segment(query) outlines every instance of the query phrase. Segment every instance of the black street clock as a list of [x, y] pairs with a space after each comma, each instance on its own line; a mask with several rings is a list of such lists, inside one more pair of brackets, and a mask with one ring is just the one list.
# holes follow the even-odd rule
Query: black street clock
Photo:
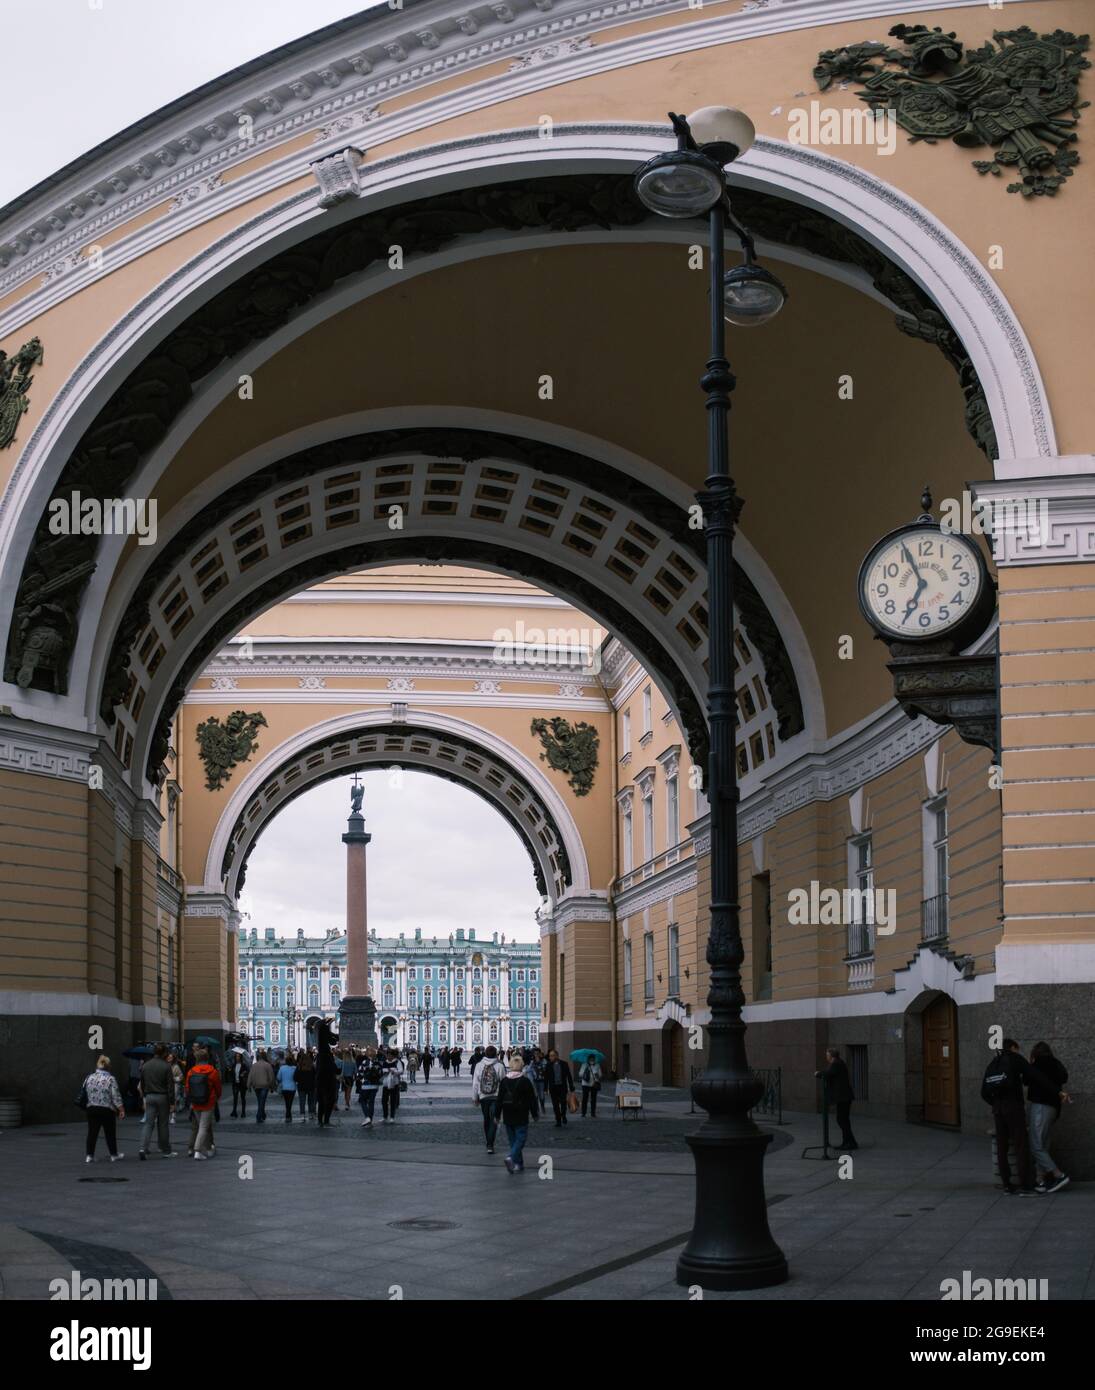
[[964, 740], [998, 750], [998, 682], [996, 653], [969, 656], [961, 654], [987, 629], [995, 611], [997, 590], [980, 547], [971, 537], [943, 529], [931, 514], [931, 494], [925, 489], [920, 517], [882, 537], [864, 557], [858, 576], [858, 599], [864, 618], [890, 649], [895, 698], [911, 717], [926, 716], [935, 722], [953, 726]]

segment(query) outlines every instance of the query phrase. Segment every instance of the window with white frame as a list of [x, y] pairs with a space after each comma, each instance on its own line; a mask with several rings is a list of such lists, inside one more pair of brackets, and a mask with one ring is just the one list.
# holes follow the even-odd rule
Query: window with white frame
[[648, 931], [644, 934], [644, 1001], [651, 1002], [654, 998], [654, 938], [652, 932]]
[[383, 999], [385, 1008], [392, 1008], [394, 997], [392, 986], [386, 986], [384, 990]]
[[458, 1022], [455, 1026], [455, 1032], [456, 1042], [459, 1044], [463, 1044], [465, 1040], [465, 1030], [463, 1022]]
[[667, 818], [666, 841], [667, 849], [677, 845], [679, 838], [679, 802], [678, 779], [677, 774], [666, 779], [666, 806]]
[[276, 1044], [281, 1042], [281, 1027], [279, 1021], [276, 1020], [271, 1023], [270, 1034], [271, 1041]]
[[924, 838], [923, 874], [924, 885], [921, 915], [922, 939], [927, 942], [948, 936], [948, 882], [949, 878], [947, 798], [939, 796], [926, 803], [923, 808]]
[[409, 1006], [414, 1007], [417, 1005], [418, 999], [417, 989], [414, 987], [410, 987], [408, 996]]
[[473, 1008], [478, 1009], [482, 1009], [482, 989], [478, 987], [473, 989]]
[[456, 1007], [460, 1008], [464, 1008], [465, 994], [463, 988], [458, 988], [456, 991]]
[[280, 1007], [280, 990], [277, 986], [271, 987], [271, 1007], [276, 1008]]
[[669, 995], [678, 996], [680, 992], [679, 961], [679, 926], [675, 923], [671, 923], [668, 928], [668, 943]]
[[498, 988], [492, 987], [489, 992], [489, 1007], [493, 1009], [498, 1007]]
[[473, 1023], [472, 1038], [473, 1043], [482, 1043], [482, 1025], [478, 1022]]
[[632, 1002], [632, 944], [629, 938], [623, 942], [623, 1003], [625, 1009], [630, 1009]]
[[534, 1044], [538, 1042], [538, 1024], [530, 1024], [529, 1029], [529, 1041]]
[[339, 965], [332, 965], [330, 974], [332, 980], [337, 980], [341, 978], [341, 973]]
[[439, 992], [439, 1007], [447, 1007], [447, 990], [441, 989]]
[[653, 716], [652, 687], [648, 685], [644, 688], [643, 695], [643, 726], [644, 736], [652, 732], [653, 722]]
[[246, 990], [240, 990], [239, 997], [239, 1004], [241, 1008], [246, 1007]]
[[498, 1026], [496, 1022], [491, 1022], [489, 1026], [489, 1041], [492, 1043], [497, 1043], [498, 1039]]
[[257, 1021], [255, 1026], [256, 1030], [256, 1039], [259, 1041], [266, 1041], [266, 1025], [264, 1020]]
[[627, 756], [631, 751], [631, 716], [629, 710], [625, 710], [622, 715], [621, 726], [621, 747], [622, 755]]
[[448, 1026], [445, 1021], [441, 1021], [438, 1025], [438, 1034], [439, 1040], [442, 1044], [447, 1043], [448, 1035]]
[[525, 1002], [526, 998], [525, 990], [519, 988], [516, 998], [517, 1001], [516, 1006], [519, 1010], [524, 1010], [526, 1006]]
[[524, 1043], [526, 1040], [526, 1031], [524, 1023], [519, 1023], [517, 1026], [516, 1038], [518, 1043]]
[[529, 1007], [535, 1010], [538, 1006], [538, 991], [532, 988], [529, 992]]
[[255, 974], [256, 979], [262, 980], [266, 976], [263, 968], [260, 967], [256, 969]]
[[318, 986], [313, 985], [309, 987], [308, 1000], [309, 1006], [316, 1007], [319, 1005], [319, 991]]
[[622, 820], [622, 854], [624, 871], [629, 872], [633, 867], [633, 834], [631, 809], [629, 804], [624, 808]]
[[320, 975], [319, 968], [313, 965], [314, 966], [309, 967], [308, 978], [314, 980], [318, 980]]
[[653, 858], [655, 854], [654, 833], [654, 815], [653, 794], [651, 789], [650, 793], [643, 796], [644, 846], [644, 862]]
[[389, 965], [384, 967], [383, 972], [383, 979], [389, 980], [393, 978], [393, 967]]
[[848, 955], [853, 958], [872, 955], [874, 948], [874, 875], [872, 835], [867, 833], [854, 837], [849, 843], [849, 873], [850, 885], [855, 891], [852, 898], [850, 920], [848, 924]]
[[261, 1008], [265, 1006], [265, 992], [263, 988], [260, 987], [255, 990], [255, 1004], [257, 1008]]

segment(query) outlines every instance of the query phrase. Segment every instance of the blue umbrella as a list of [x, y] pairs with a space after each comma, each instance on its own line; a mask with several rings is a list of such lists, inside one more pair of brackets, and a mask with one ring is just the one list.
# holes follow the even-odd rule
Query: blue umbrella
[[570, 1060], [581, 1062], [592, 1059], [599, 1063], [605, 1061], [605, 1054], [596, 1049], [590, 1048], [581, 1048], [573, 1050], [569, 1055]]
[[122, 1055], [128, 1058], [145, 1058], [153, 1055], [154, 1049], [152, 1044], [142, 1044], [124, 1050]]

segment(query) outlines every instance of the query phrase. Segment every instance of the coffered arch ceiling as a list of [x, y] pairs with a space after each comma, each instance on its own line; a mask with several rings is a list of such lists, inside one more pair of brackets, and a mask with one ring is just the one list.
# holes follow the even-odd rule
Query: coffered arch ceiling
[[[130, 376], [89, 427], [54, 491], [57, 496], [78, 487], [82, 495], [120, 496], [191, 398], [195, 385], [220, 364], [274, 331], [317, 294], [386, 255], [395, 218], [404, 252], [422, 252], [489, 226], [573, 228], [633, 226], [645, 216], [632, 199], [628, 177], [592, 175], [509, 183], [428, 198], [406, 206], [332, 227], [244, 275], [181, 323]], [[956, 373], [949, 415], [955, 423], [945, 467], [951, 484], [990, 468], [955, 439], [963, 420], [991, 453], [991, 426], [978, 382], [956, 336], [922, 291], [851, 231], [813, 215], [808, 218], [765, 194], [750, 194], [746, 213], [760, 234], [822, 254], [868, 278], [888, 301], [902, 305], [904, 328], [937, 344]], [[93, 536], [51, 536], [45, 514], [24, 571], [8, 639], [5, 677], [26, 687], [63, 692], [68, 689], [70, 656], [89, 614], [80, 606], [102, 545]], [[677, 294], [680, 325], [665, 320], [652, 359], [666, 361], [666, 413], [681, 421], [682, 445], [668, 451], [663, 465], [669, 477], [694, 487], [702, 481], [702, 451], [695, 444], [696, 398], [684, 395], [680, 346], [696, 337], [702, 277], [693, 276], [687, 292]], [[875, 399], [870, 408], [874, 423], [888, 411], [898, 415], [903, 395], [930, 405], [923, 419], [929, 433], [940, 402], [940, 379], [929, 371], [903, 378], [887, 400]], [[651, 652], [630, 633], [626, 640], [676, 694], [687, 685], [696, 698], [703, 681], [669, 676], [665, 652]], [[600, 362], [585, 383], [588, 393], [620, 396], [621, 381], [613, 379], [611, 362]], [[861, 297], [842, 289], [840, 300], [829, 299], [826, 312], [850, 316]], [[815, 526], [840, 513], [839, 487], [824, 499], [830, 518], [819, 516], [816, 492], [810, 496]], [[679, 708], [695, 749], [699, 736], [694, 697]], [[840, 446], [853, 450], [855, 433], [863, 430], [864, 414], [848, 412], [855, 425]], [[116, 663], [103, 706], [122, 695]], [[140, 604], [125, 618], [125, 633], [140, 633]], [[417, 369], [415, 343], [402, 344], [409, 375]], [[815, 333], [820, 352], [827, 324], [812, 321], [800, 328]], [[165, 493], [186, 471], [173, 466], [163, 478]], [[894, 436], [891, 452], [909, 454], [909, 438]], [[748, 456], [772, 471], [764, 449], [753, 447]], [[916, 475], [939, 465], [936, 457], [918, 460]], [[598, 267], [621, 250], [601, 246]], [[369, 555], [343, 556], [347, 563], [370, 563]], [[887, 524], [904, 518], [904, 510], [884, 515]], [[759, 426], [777, 430], [781, 422], [773, 417]], [[499, 298], [493, 312], [506, 313], [506, 300]], [[784, 384], [782, 407], [794, 404]], [[625, 634], [626, 626], [611, 621], [607, 625]], [[695, 342], [695, 361], [702, 360], [702, 346]], [[756, 422], [757, 392], [749, 406]], [[632, 303], [640, 281], [632, 276]], [[633, 401], [620, 400], [625, 415]]]
[[529, 853], [539, 893], [555, 904], [569, 890], [589, 892], [588, 866], [579, 831], [564, 802], [541, 772], [513, 749], [465, 721], [417, 711], [408, 711], [405, 722], [392, 722], [390, 712], [332, 720], [272, 752], [251, 774], [226, 806], [211, 841], [205, 873], [207, 890], [222, 889], [235, 899], [243, 887], [248, 858], [262, 832], [291, 801], [323, 782], [369, 768], [410, 768], [446, 778], [482, 796], [509, 821]]
[[[256, 613], [304, 587], [338, 572], [399, 561], [446, 561], [495, 569], [537, 582], [591, 615], [632, 649], [668, 695], [698, 763], [705, 763], [706, 735], [702, 712], [706, 657], [706, 584], [702, 532], [689, 527], [687, 510], [605, 464], [558, 447], [484, 431], [424, 429], [383, 431], [337, 439], [290, 455], [241, 480], [216, 498], [161, 548], [128, 597], [123, 619], [107, 635], [109, 652], [98, 702], [99, 717], [114, 729], [115, 750], [126, 768], [155, 782], [167, 749], [171, 718], [191, 683], [218, 647]], [[748, 575], [738, 567], [735, 600], [740, 623], [760, 655], [783, 743], [804, 730], [806, 717], [795, 669], [773, 617]], [[401, 524], [391, 529], [393, 509]]]

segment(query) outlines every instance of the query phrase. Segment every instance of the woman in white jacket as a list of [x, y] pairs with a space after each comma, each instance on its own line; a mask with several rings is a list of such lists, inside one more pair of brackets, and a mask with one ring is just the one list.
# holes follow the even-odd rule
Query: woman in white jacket
[[602, 1070], [600, 1064], [592, 1057], [588, 1057], [582, 1065], [579, 1071], [579, 1080], [582, 1090], [581, 1113], [585, 1119], [588, 1107], [591, 1118], [596, 1118], [596, 1110], [597, 1094], [601, 1086], [602, 1076]]

